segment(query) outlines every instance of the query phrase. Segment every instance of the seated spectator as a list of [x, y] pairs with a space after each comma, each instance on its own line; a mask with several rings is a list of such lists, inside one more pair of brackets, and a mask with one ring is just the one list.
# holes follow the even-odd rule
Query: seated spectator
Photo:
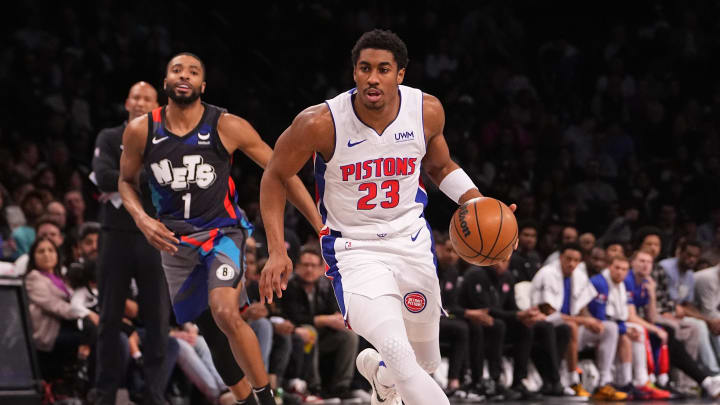
[[660, 261], [659, 264], [665, 272], [668, 282], [668, 291], [670, 298], [676, 304], [674, 315], [667, 314], [667, 318], [674, 319], [694, 326], [698, 333], [699, 341], [699, 358], [712, 374], [720, 373], [720, 369], [715, 352], [711, 343], [711, 333], [705, 320], [694, 304], [695, 300], [694, 294], [695, 286], [694, 272], [701, 253], [701, 246], [696, 241], [686, 241], [679, 244], [677, 256]]
[[72, 190], [65, 193], [64, 198], [64, 203], [67, 214], [67, 223], [68, 229], [73, 229], [78, 227], [86, 221], [85, 214], [86, 205], [83, 196], [81, 192], [77, 190]]
[[[289, 320], [307, 335], [306, 344], [306, 352], [311, 352], [312, 356], [308, 378], [308, 385], [312, 393], [327, 392], [329, 396], [345, 398], [350, 397], [350, 387], [355, 367], [354, 363], [358, 348], [358, 336], [345, 327], [345, 322], [338, 306], [330, 281], [323, 276], [323, 262], [319, 252], [315, 248], [303, 247], [295, 267], [295, 271], [280, 302], [283, 310]], [[332, 372], [329, 379], [321, 381], [320, 366], [321, 359], [331, 363]]]
[[542, 265], [542, 260], [536, 249], [538, 238], [538, 225], [531, 221], [527, 221], [520, 224], [518, 228], [519, 235], [518, 238], [518, 249], [512, 255], [510, 260], [509, 269], [513, 275], [517, 282], [533, 280], [532, 278]]
[[625, 250], [622, 242], [614, 240], [610, 240], [605, 242], [604, 246], [607, 260], [611, 260], [613, 258], [617, 256], [625, 256]]
[[[490, 376], [494, 379], [495, 387], [501, 386], [495, 373], [495, 354], [490, 354], [494, 349], [499, 357], [503, 352], [506, 345], [510, 345], [509, 352], [513, 360], [513, 373], [512, 384], [508, 390], [501, 390], [504, 400], [537, 399], [539, 395], [528, 390], [522, 382], [527, 376], [529, 362], [534, 342], [540, 343], [544, 350], [557, 352], [557, 343], [552, 324], [545, 322], [545, 317], [536, 306], [520, 311], [515, 300], [515, 278], [508, 270], [509, 261], [504, 261], [489, 267], [472, 268], [464, 275], [461, 296], [469, 312], [487, 307], [490, 327], [499, 328], [501, 337], [498, 343], [486, 338], [484, 342], [473, 338], [472, 352], [476, 353], [484, 348], [488, 356]], [[486, 317], [474, 318], [470, 317], [472, 336], [480, 335], [473, 324], [477, 324]], [[483, 364], [481, 356], [476, 355], [471, 357], [473, 363]], [[553, 364], [559, 367], [559, 359], [556, 353]], [[559, 375], [556, 381], [548, 380], [548, 383], [559, 382]], [[493, 396], [491, 392], [486, 392], [489, 399]], [[559, 388], [556, 393], [563, 392]], [[482, 322], [483, 326], [489, 322]]]
[[[566, 225], [568, 226], [563, 227], [561, 233], [561, 246], [571, 243], [577, 243], [578, 239], [578, 233], [577, 228], [571, 225]], [[544, 261], [543, 266], [547, 265], [558, 260], [561, 253], [558, 249], [549, 255]]]
[[630, 312], [629, 306], [632, 302], [632, 296], [627, 293], [624, 281], [629, 273], [629, 261], [625, 258], [617, 256], [612, 259], [609, 268], [591, 278], [591, 282], [599, 294], [589, 305], [588, 309], [595, 318], [604, 321], [609, 320], [617, 323], [620, 336], [618, 342], [616, 358], [616, 372], [617, 376], [615, 383], [632, 399], [667, 399], [671, 396], [669, 392], [655, 388], [649, 382], [646, 353], [645, 330], [641, 325], [629, 322]]
[[549, 264], [539, 270], [532, 282], [532, 304], [538, 306], [541, 312], [556, 322], [561, 321], [569, 325], [572, 333], [566, 356], [571, 386], [577, 397], [589, 397], [590, 395], [581, 384], [578, 369], [578, 352], [587, 347], [596, 346], [596, 354], [600, 377], [599, 387], [592, 397], [605, 400], [623, 400], [627, 398], [627, 394], [618, 391], [611, 386], [612, 379], [611, 368], [617, 347], [618, 327], [616, 323], [609, 321], [601, 321], [593, 317], [586, 306], [597, 296], [597, 292], [585, 274], [574, 271], [581, 260], [581, 249], [579, 245], [572, 243], [563, 245], [560, 250], [560, 260]]
[[[55, 245], [59, 247], [63, 246], [65, 240], [60, 228], [56, 222], [47, 216], [40, 219], [36, 222], [35, 231], [38, 238], [49, 238]], [[24, 254], [17, 258], [14, 263], [15, 276], [20, 276], [26, 273], [29, 260], [29, 254]], [[66, 274], [67, 270], [63, 265], [61, 268], [60, 275], [63, 276]], [[62, 257], [59, 258], [62, 264]], [[60, 248], [59, 251], [63, 251]]]
[[88, 260], [96, 260], [98, 255], [98, 240], [101, 228], [99, 223], [95, 222], [86, 222], [79, 226], [76, 231], [77, 239], [71, 247], [74, 262]]
[[182, 370], [185, 375], [200, 391], [208, 401], [212, 404], [234, 403], [234, 397], [219, 375], [213, 363], [211, 353], [203, 336], [198, 334], [198, 330], [197, 326], [191, 323], [186, 323], [180, 327], [172, 328], [169, 335], [177, 342], [179, 349], [177, 359], [177, 365]]
[[[269, 367], [271, 350], [273, 346], [273, 327], [268, 317], [269, 312], [264, 303], [262, 303], [259, 297], [257, 284], [259, 279], [259, 275], [257, 271], [257, 266], [254, 252], [246, 252], [245, 258], [246, 266], [246, 271], [245, 276], [247, 285], [248, 297], [250, 302], [248, 306], [243, 309], [242, 316], [254, 332], [258, 339], [265, 368]], [[252, 290], [252, 294], [248, 291]]]
[[[456, 266], [459, 259], [453, 248], [447, 233], [436, 235], [435, 239], [438, 264], [438, 277], [443, 305], [449, 316], [440, 318], [440, 330], [439, 334], [440, 342], [449, 346], [449, 356], [448, 383], [446, 389], [447, 397], [462, 400], [472, 397], [479, 399], [474, 386], [461, 387], [461, 383], [469, 353], [469, 327], [465, 315], [466, 309], [458, 303], [458, 295], [460, 280], [460, 275]], [[473, 376], [475, 383], [481, 381]], [[477, 372], [476, 368], [471, 368], [472, 371]]]
[[60, 201], [55, 200], [48, 203], [45, 208], [46, 216], [53, 220], [57, 223], [61, 230], [65, 228], [67, 221], [67, 212], [64, 205]]
[[40, 238], [35, 241], [30, 250], [28, 268], [32, 270], [26, 274], [26, 287], [30, 303], [29, 308], [33, 326], [33, 341], [36, 347], [44, 379], [60, 378], [63, 366], [68, 366], [78, 359], [87, 359], [90, 353], [90, 347], [94, 341], [94, 330], [99, 321], [98, 314], [82, 306], [71, 304], [71, 290], [60, 275], [60, 263], [58, 249], [50, 239]]
[[[626, 289], [632, 297], [633, 304], [629, 306], [629, 320], [644, 327], [650, 334], [651, 340], [656, 344], [667, 344], [670, 364], [681, 370], [701, 386], [707, 393], [713, 397], [720, 395], [720, 377], [713, 376], [702, 368], [698, 364], [687, 350], [685, 342], [681, 342], [677, 336], [677, 328], [666, 320], [659, 323], [665, 317], [659, 316], [666, 304], [661, 302], [661, 297], [667, 296], [664, 291], [666, 282], [664, 278], [659, 280], [653, 277], [653, 257], [654, 251], [638, 250], [633, 256], [631, 263], [632, 267], [625, 280]], [[678, 394], [676, 390], [669, 388], [667, 375], [661, 375], [658, 381], [660, 388], [668, 390], [674, 395]]]

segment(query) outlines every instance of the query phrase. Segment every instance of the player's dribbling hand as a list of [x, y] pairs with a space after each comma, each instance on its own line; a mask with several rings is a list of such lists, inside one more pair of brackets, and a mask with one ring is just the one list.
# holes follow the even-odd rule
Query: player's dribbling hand
[[173, 254], [178, 250], [176, 245], [180, 242], [175, 236], [175, 234], [171, 231], [161, 222], [155, 219], [149, 217], [139, 223], [138, 226], [150, 244], [158, 250]]
[[278, 254], [274, 255], [270, 255], [260, 275], [259, 290], [261, 298], [261, 302], [265, 301], [268, 303], [273, 303], [273, 291], [279, 298], [282, 297], [282, 291], [286, 289], [289, 276], [292, 272], [293, 267], [292, 262], [286, 253], [282, 255]]
[[[517, 205], [513, 203], [509, 205], [510, 210], [514, 213], [517, 209]], [[514, 245], [513, 250], [517, 250], [519, 243], [519, 238], [517, 238]], [[511, 251], [510, 256], [512, 253]], [[508, 258], [509, 260], [509, 257]]]

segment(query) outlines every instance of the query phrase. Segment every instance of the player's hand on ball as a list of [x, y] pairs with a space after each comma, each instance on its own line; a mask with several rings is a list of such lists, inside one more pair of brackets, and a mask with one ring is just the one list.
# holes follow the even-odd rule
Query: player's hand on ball
[[[510, 210], [514, 213], [517, 209], [517, 205], [513, 203], [509, 205]], [[515, 245], [514, 243], [513, 251], [517, 250], [519, 243], [519, 238], [516, 238]], [[508, 260], [512, 254], [512, 251], [508, 257]]]
[[161, 222], [155, 219], [149, 217], [139, 223], [138, 226], [150, 244], [158, 250], [173, 254], [178, 250], [176, 245], [180, 242], [175, 236], [175, 234], [171, 231]]
[[282, 291], [286, 289], [289, 276], [292, 272], [293, 268], [292, 262], [286, 253], [280, 254], [270, 255], [261, 273], [259, 284], [259, 290], [261, 297], [261, 302], [265, 300], [268, 304], [273, 302], [273, 292], [277, 294], [278, 298], [282, 297]]

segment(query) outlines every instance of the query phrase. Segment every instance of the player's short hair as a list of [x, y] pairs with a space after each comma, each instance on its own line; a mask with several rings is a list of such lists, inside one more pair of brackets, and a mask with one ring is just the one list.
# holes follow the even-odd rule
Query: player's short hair
[[189, 56], [195, 59], [199, 62], [203, 72], [203, 80], [207, 79], [206, 78], [206, 68], [204, 63], [200, 57], [195, 54], [190, 52], [184, 51], [185, 52], [180, 52], [174, 55], [169, 59], [167, 64], [166, 67], [166, 73], [170, 67], [170, 62], [175, 58], [182, 55]]
[[702, 246], [699, 241], [693, 239], [687, 240], [688, 239], [684, 239], [679, 243], [679, 247], [680, 251], [684, 251], [686, 250], [688, 246], [695, 247], [701, 250], [702, 250]]
[[36, 222], [34, 228], [37, 231], [40, 227], [44, 225], [49, 224], [55, 227], [62, 232], [62, 229], [58, 223], [52, 217], [45, 215], [46, 216], [41, 216]]
[[582, 254], [582, 250], [581, 246], [577, 243], [575, 242], [571, 242], [573, 243], [566, 243], [561, 245], [559, 251], [560, 254], [562, 255], [565, 251], [570, 250], [575, 250]]
[[646, 237], [651, 235], [655, 235], [662, 241], [662, 231], [658, 227], [652, 226], [643, 226], [635, 232], [634, 243], [636, 249], [640, 247], [644, 241]]
[[520, 223], [518, 227], [519, 232], [521, 232], [525, 229], [533, 229], [537, 232], [539, 232], [539, 225], [536, 221], [530, 220], [525, 220], [521, 222]]
[[617, 239], [607, 239], [603, 244], [603, 248], [606, 249], [613, 245], [619, 245], [624, 247], [624, 242], [621, 241]]
[[77, 233], [77, 242], [84, 240], [88, 236], [92, 234], [99, 234], [101, 230], [100, 224], [96, 222], [86, 222], [79, 226]]
[[645, 249], [638, 249], [634, 251], [630, 258], [631, 261], [634, 261], [640, 253], [641, 254], [646, 254], [650, 256], [652, 261], [652, 254], [649, 250]]
[[351, 56], [353, 66], [356, 65], [361, 51], [365, 49], [377, 49], [386, 50], [392, 53], [399, 69], [403, 69], [407, 67], [409, 61], [407, 48], [404, 42], [396, 34], [389, 30], [375, 29], [364, 33], [357, 41], [352, 49]]
[[629, 263], [631, 261], [624, 255], [616, 255], [611, 258], [610, 259], [609, 264], [611, 264], [616, 261], [620, 261]]
[[305, 254], [310, 254], [314, 255], [318, 257], [322, 260], [323, 259], [320, 251], [316, 246], [310, 245], [303, 245], [300, 250], [299, 253], [298, 258]]

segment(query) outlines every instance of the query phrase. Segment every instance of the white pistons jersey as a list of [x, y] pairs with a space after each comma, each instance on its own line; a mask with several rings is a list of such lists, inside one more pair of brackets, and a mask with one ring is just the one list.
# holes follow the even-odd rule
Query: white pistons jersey
[[423, 94], [421, 90], [399, 85], [400, 106], [397, 116], [381, 134], [360, 120], [353, 106], [353, 96], [355, 89], [345, 92], [326, 102], [334, 119], [335, 135], [335, 151], [327, 163], [317, 152], [314, 157], [316, 184], [316, 198], [319, 211], [326, 226], [351, 238], [364, 239], [377, 239], [415, 232], [418, 224], [424, 224], [423, 209], [427, 202], [427, 195], [421, 180], [421, 163], [426, 151], [426, 145], [423, 123]]

